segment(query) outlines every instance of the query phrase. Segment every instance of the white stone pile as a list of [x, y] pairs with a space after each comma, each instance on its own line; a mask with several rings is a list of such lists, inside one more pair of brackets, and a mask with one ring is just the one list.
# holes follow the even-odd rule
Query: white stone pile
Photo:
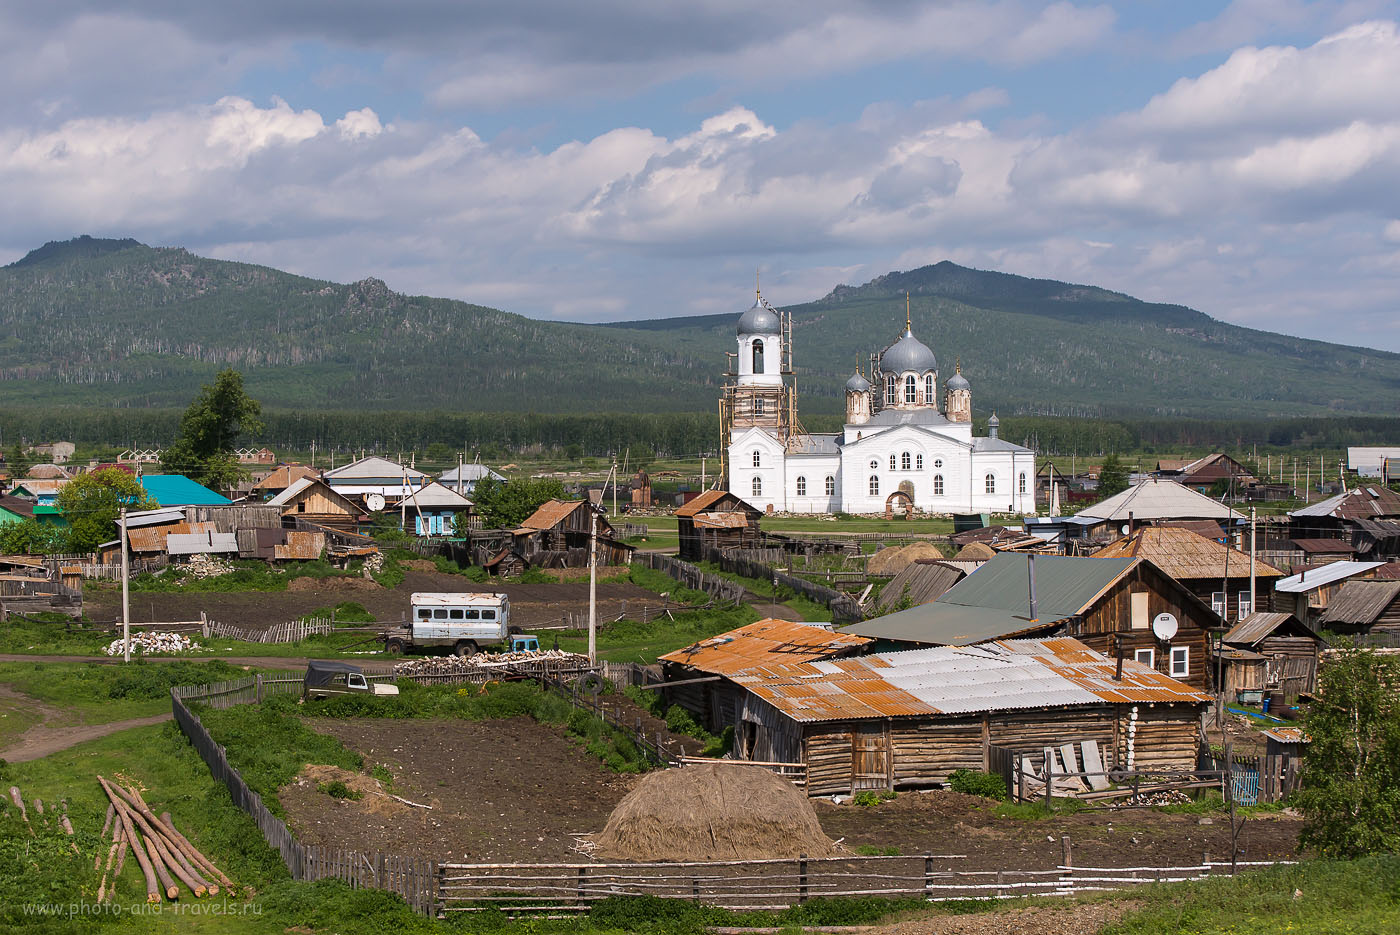
[[[180, 653], [201, 649], [200, 645], [194, 642], [184, 634], [172, 632], [149, 631], [131, 634], [131, 653], [144, 655]], [[119, 638], [110, 643], [104, 650], [106, 656], [124, 655], [123, 640]]]
[[231, 573], [235, 570], [231, 563], [208, 554], [194, 554], [189, 562], [181, 567], [182, 576], [198, 579], [217, 577]]
[[429, 656], [397, 663], [393, 670], [395, 674], [421, 675], [434, 674], [450, 674], [515, 665], [544, 663], [551, 668], [567, 668], [587, 666], [587, 657], [560, 650], [544, 650], [536, 652], [478, 653], [470, 657], [444, 656]]

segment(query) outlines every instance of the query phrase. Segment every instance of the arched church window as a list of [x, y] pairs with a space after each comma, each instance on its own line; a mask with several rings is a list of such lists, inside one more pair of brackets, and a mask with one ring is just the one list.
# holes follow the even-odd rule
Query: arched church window
[[922, 453], [915, 454], [915, 470], [920, 471], [924, 470], [924, 457]]
[[936, 403], [936, 391], [935, 378], [933, 374], [925, 374], [925, 403], [931, 405]]
[[870, 496], [879, 496], [879, 480], [877, 475], [871, 475], [869, 479], [869, 492]]
[[757, 374], [764, 374], [764, 342], [760, 339], [755, 339], [752, 343], [752, 373]]
[[887, 405], [894, 405], [897, 401], [897, 378], [892, 374], [887, 376], [886, 383], [886, 401]]
[[1019, 475], [1019, 493], [1023, 495], [1027, 493], [1027, 476], [1025, 472], [1021, 472]]
[[805, 476], [798, 476], [796, 479], [796, 496], [805, 496], [807, 492], [807, 484]]
[[944, 479], [942, 474], [936, 474], [933, 479], [933, 496], [942, 496], [944, 493]]
[[994, 473], [987, 473], [985, 476], [985, 492], [988, 494], [996, 494], [996, 479]]
[[756, 475], [752, 480], [751, 490], [753, 496], [757, 497], [762, 495], [762, 478]]
[[897, 468], [896, 467], [897, 462], [895, 453], [891, 453], [889, 456], [889, 470], [894, 472]]
[[752, 452], [752, 465], [755, 469], [761, 467], [761, 455], [760, 451], [756, 450]]
[[824, 484], [825, 496], [834, 496], [836, 492], [836, 485], [834, 475], [827, 475]]
[[906, 451], [900, 454], [900, 465], [902, 471], [911, 471], [912, 463], [911, 453]]
[[912, 404], [917, 401], [917, 387], [916, 378], [912, 375], [908, 375], [905, 379], [904, 399], [905, 403]]

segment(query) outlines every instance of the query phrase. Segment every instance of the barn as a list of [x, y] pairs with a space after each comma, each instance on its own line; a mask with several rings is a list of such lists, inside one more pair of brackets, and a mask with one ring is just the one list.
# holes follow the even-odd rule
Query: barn
[[675, 511], [679, 537], [679, 558], [688, 561], [703, 561], [709, 549], [758, 548], [762, 540], [760, 525], [762, 512], [729, 491], [709, 490], [697, 496]]
[[1390, 647], [1400, 646], [1400, 580], [1386, 579], [1353, 579], [1344, 583], [1323, 614], [1319, 623], [1320, 628], [1349, 636], [1366, 645]]
[[[593, 532], [592, 513], [587, 501], [549, 500], [543, 504], [512, 533], [515, 549], [533, 565], [548, 567], [585, 567], [588, 563], [588, 553]], [[635, 548], [615, 539], [613, 528], [605, 516], [598, 516], [596, 525], [598, 564], [606, 566], [629, 564]]]
[[756, 668], [733, 676], [733, 682], [744, 690], [735, 731], [735, 757], [747, 760], [805, 764], [809, 796], [943, 785], [955, 769], [991, 770], [995, 747], [1042, 770], [1044, 748], [1093, 741], [1106, 768], [1194, 769], [1199, 723], [1209, 697], [1138, 662], [1112, 660], [1072, 638], [997, 641], [972, 647], [943, 647]]
[[291, 481], [287, 487], [269, 499], [268, 505], [280, 508], [284, 523], [295, 523], [297, 519], [323, 527], [354, 533], [358, 526], [367, 519], [367, 515], [357, 501], [337, 491], [321, 479], [307, 475]]
[[1322, 639], [1292, 614], [1259, 612], [1251, 615], [1235, 624], [1223, 637], [1223, 649], [1242, 651], [1258, 658], [1257, 663], [1242, 654], [1225, 679], [1226, 695], [1246, 692], [1281, 691], [1290, 699], [1315, 690], [1318, 659], [1323, 646]]

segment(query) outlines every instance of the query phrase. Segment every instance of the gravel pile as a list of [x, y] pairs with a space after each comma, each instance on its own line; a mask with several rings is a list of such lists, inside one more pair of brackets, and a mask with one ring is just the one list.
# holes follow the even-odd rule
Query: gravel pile
[[[131, 653], [145, 655], [178, 653], [201, 649], [200, 645], [193, 642], [188, 636], [178, 633], [153, 631], [131, 634]], [[124, 655], [123, 639], [119, 638], [110, 643], [103, 651], [109, 656]]]
[[450, 674], [502, 666], [543, 663], [553, 668], [583, 667], [587, 665], [587, 657], [559, 650], [546, 650], [535, 652], [478, 653], [470, 657], [444, 656], [425, 657], [397, 663], [394, 667], [394, 673], [415, 675], [434, 674]]
[[195, 554], [188, 563], [182, 566], [180, 570], [183, 576], [198, 579], [217, 577], [234, 572], [234, 567], [231, 563], [207, 554]]

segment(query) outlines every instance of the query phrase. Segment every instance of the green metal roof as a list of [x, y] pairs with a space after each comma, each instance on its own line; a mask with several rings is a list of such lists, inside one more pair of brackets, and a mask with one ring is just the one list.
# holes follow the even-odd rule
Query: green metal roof
[[1018, 616], [1005, 610], [947, 604], [934, 601], [888, 615], [839, 628], [837, 632], [896, 642], [933, 646], [942, 645], [970, 645], [1002, 637], [1008, 637], [1051, 626], [1055, 621], [1042, 617], [1040, 622], [1033, 623], [1024, 616]]

